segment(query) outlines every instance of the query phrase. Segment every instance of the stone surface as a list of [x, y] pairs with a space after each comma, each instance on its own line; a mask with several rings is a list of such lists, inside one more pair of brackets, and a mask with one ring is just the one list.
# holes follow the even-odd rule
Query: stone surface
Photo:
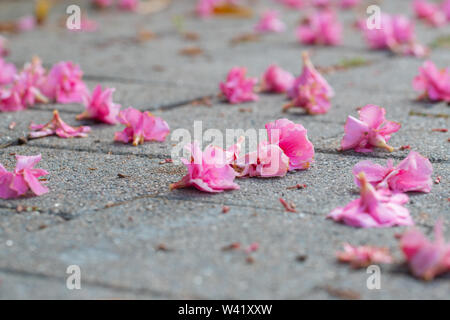
[[[251, 2], [254, 14], [250, 19], [218, 17], [204, 20], [195, 18], [193, 1], [175, 1], [166, 9], [152, 14], [124, 13], [113, 9], [100, 12], [91, 8], [88, 1], [80, 1], [80, 5], [101, 27], [95, 32], [70, 32], [61, 26], [68, 1], [59, 1], [52, 10], [47, 24], [33, 31], [8, 35], [10, 55], [6, 58], [20, 66], [34, 55], [39, 55], [47, 67], [61, 60], [72, 60], [81, 65], [90, 90], [97, 84], [116, 88], [115, 101], [123, 105], [150, 111], [168, 122], [172, 133], [163, 143], [148, 142], [137, 147], [113, 142], [114, 132], [124, 129], [122, 125], [108, 126], [74, 119], [85, 108], [78, 104], [45, 104], [17, 113], [1, 113], [0, 118], [0, 162], [9, 170], [15, 167], [14, 155], [43, 155], [39, 167], [50, 171], [47, 181], [50, 192], [42, 196], [0, 201], [0, 299], [218, 299], [347, 299], [444, 299], [449, 297], [448, 275], [427, 284], [412, 277], [405, 266], [395, 236], [406, 228], [362, 230], [341, 225], [325, 218], [330, 211], [358, 197], [351, 170], [358, 161], [367, 160], [382, 164], [390, 157], [397, 163], [410, 152], [399, 148], [407, 145], [429, 158], [433, 165], [433, 179], [441, 178], [429, 194], [411, 194], [407, 206], [418, 228], [430, 236], [436, 220], [443, 217], [446, 238], [450, 240], [449, 197], [449, 133], [431, 130], [449, 127], [449, 107], [444, 103], [417, 102], [411, 82], [423, 60], [407, 57], [397, 57], [385, 52], [368, 50], [359, 31], [352, 27], [356, 16], [352, 11], [338, 12], [345, 27], [344, 43], [338, 47], [303, 46], [296, 41], [294, 31], [300, 17], [305, 15], [265, 1]], [[226, 129], [261, 130], [267, 122], [285, 117], [305, 126], [316, 151], [315, 161], [309, 170], [288, 173], [284, 178], [262, 179], [237, 179], [241, 189], [217, 194], [207, 194], [194, 189], [169, 190], [169, 184], [179, 180], [187, 170], [178, 163], [164, 163], [183, 142], [179, 136], [201, 134], [203, 147], [210, 143], [208, 135], [219, 133], [226, 137]], [[282, 113], [282, 107], [287, 101], [284, 95], [261, 94], [258, 102], [230, 105], [217, 97], [219, 84], [232, 66], [246, 66], [250, 76], [259, 76], [273, 62], [297, 75], [301, 70], [301, 52], [307, 49], [315, 66], [324, 68], [355, 58], [366, 60], [370, 64], [324, 75], [336, 91], [331, 110], [326, 115], [308, 116], [300, 109]], [[375, 103], [387, 109], [387, 119], [400, 122], [402, 127], [389, 142], [397, 149], [391, 153], [378, 150], [369, 154], [337, 151], [343, 135], [343, 126], [348, 115], [357, 116], [357, 108]], [[395, 258], [395, 264], [381, 267], [381, 290], [368, 290], [366, 284], [368, 276], [365, 269], [355, 270], [337, 263], [335, 256], [345, 242], [389, 247]], [[53, 109], [57, 109], [69, 125], [91, 125], [92, 131], [86, 139], [41, 138], [20, 145], [18, 139], [27, 135], [29, 122], [44, 123], [51, 119]], [[230, 44], [233, 38], [251, 32], [259, 14], [269, 6], [279, 9], [289, 31], [275, 35], [264, 35], [258, 41]], [[1, 1], [0, 21], [7, 21], [31, 13], [30, 1]], [[449, 33], [449, 26], [434, 29], [416, 21], [417, 38], [423, 43], [430, 44]], [[68, 265], [80, 265], [82, 290], [67, 290]], [[382, 11], [413, 15], [408, 1], [382, 1]], [[435, 47], [429, 57], [441, 68], [449, 65], [448, 47]], [[295, 203], [298, 213], [285, 212], [279, 198]], [[180, 50], [199, 47], [204, 52], [197, 56], [181, 55]], [[148, 41], [139, 41], [138, 32], [154, 32], [156, 37]], [[244, 251], [253, 243], [259, 243], [259, 249], [249, 255]], [[186, 31], [196, 33], [199, 39], [192, 41], [183, 36]], [[240, 243], [241, 250], [222, 250], [233, 243]], [[303, 190], [286, 189], [297, 184], [307, 184]], [[195, 120], [203, 128], [198, 131], [193, 128]], [[227, 206], [231, 209], [224, 215], [222, 206]], [[207, 102], [197, 101], [200, 97], [208, 97]], [[16, 122], [15, 129], [9, 129], [11, 122]]]

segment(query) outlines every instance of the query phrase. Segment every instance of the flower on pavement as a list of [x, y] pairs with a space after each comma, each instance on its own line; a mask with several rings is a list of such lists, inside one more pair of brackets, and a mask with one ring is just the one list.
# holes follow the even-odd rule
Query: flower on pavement
[[443, 26], [446, 22], [446, 15], [437, 4], [430, 2], [426, 0], [414, 0], [412, 5], [414, 11], [417, 18], [422, 19], [428, 23], [433, 26]]
[[416, 91], [423, 92], [419, 98], [420, 99], [428, 99], [432, 101], [443, 101], [450, 102], [450, 68], [438, 69], [432, 61], [429, 60], [424, 62], [422, 66], [419, 69], [419, 75], [416, 76], [413, 81], [413, 87]]
[[16, 198], [25, 194], [29, 190], [36, 195], [39, 196], [48, 192], [48, 188], [42, 185], [38, 178], [46, 175], [49, 173], [42, 169], [37, 169], [33, 167], [41, 160], [41, 155], [31, 156], [24, 156], [16, 155], [16, 169], [12, 172], [7, 171], [0, 163], [0, 198], [5, 199]]
[[403, 206], [409, 199], [406, 194], [398, 193], [392, 193], [386, 189], [376, 190], [369, 182], [363, 172], [358, 174], [359, 185], [361, 186], [360, 193], [360, 198], [356, 199], [352, 201], [344, 207], [339, 207], [331, 211], [327, 217], [350, 226], [363, 228], [380, 227], [405, 226], [413, 225], [414, 223], [407, 208]]
[[289, 159], [289, 170], [298, 170], [308, 169], [313, 161], [314, 155], [314, 145], [308, 140], [307, 131], [301, 124], [296, 124], [287, 119], [280, 119], [273, 122], [269, 122], [265, 126], [267, 133], [269, 145], [270, 144], [278, 145], [283, 151]]
[[413, 191], [418, 192], [425, 192], [427, 193], [431, 191], [432, 183], [431, 175], [433, 171], [431, 162], [417, 152], [411, 151], [407, 157], [400, 162], [397, 166], [393, 167], [393, 161], [389, 159], [386, 166], [375, 164], [368, 160], [360, 162], [354, 166], [353, 171], [355, 178], [355, 182], [358, 182], [358, 176], [360, 172], [364, 172], [368, 182], [378, 189], [383, 188], [387, 188], [395, 192], [409, 192]]
[[272, 32], [283, 32], [286, 28], [285, 24], [279, 19], [279, 14], [277, 11], [273, 10], [266, 10], [262, 15], [255, 27], [255, 31], [259, 33]]
[[91, 128], [87, 126], [72, 127], [67, 124], [61, 119], [57, 110], [54, 110], [52, 120], [46, 124], [38, 124], [30, 123], [30, 129], [29, 138], [33, 139], [36, 138], [41, 138], [46, 136], [55, 135], [62, 138], [67, 138], [78, 137], [82, 138], [87, 137], [87, 133], [90, 132]]
[[332, 46], [340, 44], [342, 36], [342, 26], [338, 20], [335, 13], [329, 10], [322, 10], [309, 15], [297, 28], [296, 32], [298, 40], [303, 44], [330, 45]]
[[3, 85], [9, 84], [13, 81], [15, 76], [17, 72], [15, 65], [11, 63], [6, 62], [0, 55], [0, 86]]
[[274, 144], [270, 144], [266, 141], [262, 141], [259, 145], [257, 151], [252, 152], [247, 154], [242, 157], [237, 159], [235, 166], [238, 172], [239, 177], [249, 176], [250, 177], [278, 177], [285, 176], [289, 168], [289, 159], [280, 147]]
[[88, 94], [88, 90], [82, 79], [83, 73], [79, 66], [69, 61], [63, 61], [54, 65], [47, 76], [47, 81], [43, 89], [43, 93], [50, 99], [60, 103], [82, 103], [85, 98]]
[[139, 0], [119, 0], [118, 5], [121, 10], [128, 11], [136, 11], [139, 5]]
[[258, 101], [258, 96], [254, 92], [254, 87], [259, 79], [255, 78], [246, 78], [246, 68], [240, 67], [233, 67], [229, 72], [227, 76], [226, 81], [220, 83], [220, 89], [222, 93], [231, 104], [235, 104], [243, 102], [254, 101]]
[[209, 146], [202, 152], [197, 142], [187, 145], [186, 148], [190, 153], [190, 158], [188, 159], [182, 158], [181, 160], [188, 169], [188, 173], [179, 181], [170, 185], [170, 190], [181, 188], [194, 187], [201, 191], [215, 193], [227, 190], [239, 189], [239, 185], [233, 182], [237, 174], [229, 164], [226, 153], [223, 149], [213, 146]]
[[337, 252], [337, 258], [340, 262], [344, 263], [348, 263], [354, 268], [365, 268], [373, 264], [389, 264], [393, 262], [392, 256], [387, 248], [381, 248], [370, 246], [353, 246], [345, 242], [344, 247], [344, 251]]
[[109, 124], [116, 124], [118, 120], [117, 119], [121, 106], [120, 104], [115, 104], [113, 101], [112, 96], [115, 90], [114, 88], [106, 88], [102, 91], [101, 85], [99, 83], [94, 89], [91, 95], [85, 98], [85, 102], [86, 110], [75, 118], [78, 120], [87, 119], [92, 119], [101, 122]]
[[293, 85], [295, 80], [294, 76], [289, 72], [284, 70], [276, 65], [271, 65], [265, 72], [262, 78], [261, 87], [262, 91], [268, 92], [281, 93], [287, 92]]
[[400, 239], [400, 245], [411, 271], [414, 276], [426, 280], [430, 280], [439, 275], [450, 271], [450, 243], [445, 243], [442, 232], [442, 221], [438, 221], [435, 226], [435, 231], [434, 242], [432, 242], [425, 237], [419, 230], [413, 229], [405, 232]]
[[168, 124], [162, 119], [153, 115], [149, 112], [142, 112], [136, 109], [130, 107], [119, 112], [118, 121], [127, 127], [122, 131], [115, 133], [114, 140], [126, 143], [130, 143], [130, 141], [134, 147], [145, 142], [143, 141], [156, 141], [163, 142], [170, 131]]
[[332, 87], [328, 83], [316, 69], [310, 60], [307, 52], [302, 52], [303, 68], [301, 75], [297, 78], [295, 80], [291, 88], [289, 89], [288, 94], [292, 101], [284, 106], [283, 109], [285, 111], [293, 107], [300, 107], [305, 109], [308, 114], [324, 114], [331, 108], [330, 99], [334, 94]]
[[372, 152], [374, 147], [383, 148], [391, 152], [395, 149], [387, 144], [391, 136], [391, 134], [397, 132], [401, 126], [398, 122], [388, 121], [385, 118], [385, 109], [375, 105], [367, 105], [359, 111], [359, 120], [352, 116], [348, 116], [344, 129], [345, 133], [341, 143], [341, 150], [346, 150], [353, 149], [357, 152]]

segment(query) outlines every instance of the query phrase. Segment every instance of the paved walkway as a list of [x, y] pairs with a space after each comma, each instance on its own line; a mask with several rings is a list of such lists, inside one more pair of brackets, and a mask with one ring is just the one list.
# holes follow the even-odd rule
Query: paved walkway
[[[368, 50], [359, 32], [351, 27], [354, 20], [352, 12], [340, 12], [340, 18], [345, 24], [344, 44], [337, 48], [305, 47], [296, 42], [293, 30], [300, 16], [269, 1], [254, 1], [254, 12], [260, 12], [269, 5], [280, 10], [290, 29], [282, 34], [264, 36], [258, 41], [230, 45], [231, 39], [252, 30], [257, 18], [247, 19], [218, 18], [202, 21], [192, 15], [193, 1], [176, 1], [164, 11], [148, 15], [122, 13], [115, 10], [100, 13], [88, 9], [89, 17], [101, 24], [98, 32], [70, 32], [59, 26], [67, 5], [78, 1], [62, 1], [53, 9], [48, 25], [34, 31], [10, 36], [11, 60], [19, 66], [38, 54], [48, 66], [61, 60], [71, 60], [80, 64], [91, 89], [98, 83], [115, 87], [117, 103], [151, 111], [167, 121], [172, 129], [185, 128], [192, 132], [194, 119], [203, 121], [203, 129], [214, 128], [263, 128], [266, 122], [285, 117], [304, 125], [316, 149], [315, 164], [307, 171], [290, 173], [283, 179], [239, 179], [240, 190], [213, 195], [187, 189], [169, 192], [168, 185], [180, 179], [185, 172], [183, 166], [160, 162], [170, 156], [174, 140], [135, 147], [114, 143], [112, 135], [123, 127], [95, 125], [88, 138], [72, 140], [49, 137], [18, 145], [17, 140], [26, 133], [29, 122], [46, 123], [55, 107], [69, 124], [76, 125], [74, 115], [83, 111], [80, 105], [42, 105], [22, 112], [0, 114], [0, 162], [11, 168], [14, 164], [13, 154], [32, 155], [42, 153], [40, 166], [50, 172], [48, 183], [51, 192], [39, 197], [0, 201], [0, 298], [275, 298], [280, 299], [327, 298], [450, 298], [449, 276], [427, 283], [412, 278], [404, 267], [397, 264], [382, 268], [381, 290], [367, 290], [365, 269], [356, 271], [336, 262], [335, 253], [345, 243], [388, 246], [400, 262], [402, 257], [394, 236], [405, 228], [358, 230], [324, 219], [333, 208], [344, 205], [358, 196], [350, 170], [359, 161], [367, 158], [382, 164], [389, 156], [398, 162], [408, 154], [408, 150], [388, 153], [379, 151], [366, 155], [349, 152], [342, 154], [337, 152], [347, 114], [357, 115], [356, 108], [371, 103], [386, 107], [388, 119], [402, 122], [402, 128], [390, 141], [396, 147], [407, 145], [429, 158], [434, 168], [433, 177], [442, 176], [441, 183], [433, 185], [431, 194], [412, 194], [408, 207], [418, 227], [429, 235], [437, 218], [445, 216], [446, 236], [450, 240], [448, 133], [432, 132], [431, 128], [449, 128], [449, 108], [444, 104], [417, 103], [411, 82], [423, 61]], [[302, 112], [280, 113], [285, 97], [278, 95], [261, 95], [260, 102], [231, 106], [213, 98], [211, 106], [191, 104], [197, 98], [217, 94], [219, 83], [233, 65], [246, 66], [250, 75], [258, 76], [273, 62], [297, 74], [301, 71], [301, 52], [309, 48], [314, 64], [325, 67], [340, 63], [344, 59], [363, 58], [371, 64], [325, 75], [336, 92], [331, 111], [323, 116], [305, 116]], [[19, 17], [32, 11], [30, 1], [1, 1], [0, 19]], [[450, 27], [433, 29], [417, 22], [419, 40], [428, 44], [449, 33]], [[82, 290], [67, 290], [67, 265], [80, 265]], [[387, 12], [412, 14], [408, 1], [383, 1], [380, 8]], [[241, 251], [222, 251], [223, 247], [235, 242], [247, 246], [254, 242], [261, 244], [250, 260]], [[448, 66], [450, 59], [449, 48], [437, 46], [430, 56], [438, 66]], [[278, 200], [280, 196], [295, 203], [300, 213], [285, 213]], [[151, 31], [157, 36], [149, 41], [137, 41], [138, 31]], [[196, 56], [181, 55], [180, 50], [200, 47], [205, 52]], [[199, 40], [188, 40], [182, 32], [197, 33]], [[296, 183], [307, 184], [304, 190], [287, 190]], [[12, 120], [18, 123], [14, 130], [7, 129]], [[231, 207], [228, 213], [222, 214], [223, 204]], [[26, 211], [17, 213], [17, 206], [27, 207]], [[79, 1], [85, 9], [87, 1]]]

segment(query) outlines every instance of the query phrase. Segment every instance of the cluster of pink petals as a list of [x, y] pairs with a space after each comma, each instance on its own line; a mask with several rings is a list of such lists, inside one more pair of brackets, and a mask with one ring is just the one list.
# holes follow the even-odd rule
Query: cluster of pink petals
[[280, 177], [285, 176], [289, 168], [289, 159], [280, 147], [274, 144], [270, 144], [266, 141], [262, 141], [258, 146], [258, 150], [247, 154], [236, 161], [236, 165], [239, 177], [249, 176], [250, 177]]
[[416, 76], [413, 81], [413, 86], [416, 91], [423, 92], [419, 99], [428, 99], [432, 101], [443, 101], [450, 102], [450, 68], [444, 68], [439, 70], [433, 62], [428, 60], [419, 68], [419, 75]]
[[181, 188], [190, 187], [194, 187], [201, 191], [214, 193], [221, 192], [225, 190], [230, 190], [239, 189], [239, 185], [233, 182], [236, 177], [236, 173], [226, 160], [227, 158], [225, 151], [217, 147], [209, 146], [202, 152], [197, 142], [195, 142], [186, 147], [190, 153], [190, 159], [181, 159], [187, 168], [189, 172], [179, 181], [170, 185], [170, 190]]
[[0, 55], [0, 86], [3, 85], [9, 84], [9, 83], [13, 82], [15, 76], [17, 72], [15, 65], [11, 63], [6, 62]]
[[91, 95], [85, 98], [85, 102], [86, 110], [75, 118], [78, 120], [90, 119], [109, 124], [116, 124], [118, 120], [117, 117], [119, 113], [121, 106], [120, 104], [115, 104], [112, 99], [112, 96], [115, 90], [114, 88], [106, 88], [102, 91], [101, 85], [99, 83], [94, 89]]
[[29, 31], [33, 30], [36, 26], [36, 19], [34, 16], [30, 15], [26, 15], [18, 19], [16, 23], [18, 31]]
[[414, 0], [412, 5], [415, 13], [418, 18], [422, 19], [428, 23], [433, 26], [443, 26], [446, 22], [446, 16], [443, 10], [436, 4], [430, 2], [426, 0]]
[[354, 268], [364, 268], [370, 265], [375, 264], [389, 264], [393, 262], [392, 256], [390, 254], [388, 248], [381, 248], [369, 246], [353, 246], [345, 242], [344, 247], [344, 251], [338, 252], [337, 257], [339, 261], [344, 263], [348, 263]]
[[83, 73], [79, 66], [69, 61], [63, 61], [54, 65], [48, 74], [46, 83], [43, 89], [43, 93], [50, 99], [60, 103], [82, 103], [88, 94], [88, 90], [82, 79]]
[[441, 7], [442, 7], [442, 9], [446, 17], [447, 21], [450, 21], [450, 0], [444, 0]]
[[303, 52], [302, 56], [303, 62], [303, 69], [301, 75], [297, 78], [295, 80], [292, 87], [288, 90], [288, 95], [292, 100], [289, 104], [285, 105], [283, 109], [286, 110], [292, 107], [300, 107], [305, 109], [310, 114], [324, 114], [331, 108], [330, 99], [334, 94], [332, 87], [328, 83], [316, 69], [310, 60], [307, 53]]
[[359, 111], [359, 120], [351, 116], [348, 116], [344, 129], [345, 133], [341, 143], [341, 150], [346, 150], [353, 149], [357, 152], [372, 152], [374, 147], [383, 148], [391, 152], [395, 149], [387, 144], [392, 134], [399, 130], [401, 126], [399, 123], [385, 120], [385, 109], [375, 105], [367, 105]]
[[450, 271], [450, 243], [446, 244], [442, 232], [442, 221], [437, 221], [435, 228], [435, 233], [434, 242], [429, 241], [419, 230], [413, 229], [404, 233], [400, 240], [400, 246], [405, 256], [412, 274], [417, 277], [426, 280], [431, 280], [436, 276]]
[[281, 93], [287, 92], [294, 85], [295, 77], [289, 72], [284, 70], [276, 65], [271, 65], [265, 72], [262, 78], [261, 85], [261, 89], [266, 92]]
[[313, 161], [314, 155], [314, 145], [308, 140], [307, 131], [301, 124], [296, 124], [287, 119], [280, 119], [273, 122], [267, 123], [265, 127], [267, 131], [268, 139], [269, 144], [278, 145], [283, 151], [289, 159], [289, 170], [298, 170], [308, 169]]
[[359, 25], [362, 30], [363, 30], [366, 41], [371, 49], [379, 50], [380, 49], [387, 49], [399, 54], [406, 55], [411, 55], [419, 57], [425, 56], [430, 52], [427, 48], [417, 42], [413, 22], [406, 17], [401, 15], [391, 15], [383, 13], [381, 16], [380, 28], [369, 29], [363, 20]]
[[254, 92], [254, 87], [259, 79], [255, 78], [246, 78], [246, 68], [240, 67], [233, 67], [229, 72], [227, 76], [226, 81], [220, 83], [220, 89], [222, 93], [231, 104], [235, 104], [243, 102], [254, 101], [258, 101], [258, 96]]
[[132, 145], [136, 146], [145, 142], [143, 141], [156, 141], [163, 142], [170, 131], [168, 124], [163, 119], [154, 116], [149, 112], [142, 112], [136, 109], [130, 107], [120, 112], [117, 118], [120, 123], [125, 125], [126, 127], [123, 131], [115, 133], [114, 140], [128, 143], [132, 142]]
[[305, 44], [328, 45], [337, 45], [341, 42], [342, 32], [342, 26], [338, 20], [335, 13], [329, 10], [322, 10], [309, 15], [296, 30], [297, 37], [301, 43]]
[[90, 132], [91, 128], [87, 126], [72, 127], [67, 124], [61, 119], [57, 110], [53, 110], [53, 119], [46, 124], [34, 124], [33, 121], [30, 125], [30, 129], [29, 138], [33, 139], [52, 135], [56, 135], [62, 138], [69, 138], [78, 137], [82, 138], [87, 137], [87, 133]]
[[15, 170], [12, 172], [7, 171], [0, 163], [0, 198], [5, 199], [16, 198], [26, 193], [30, 189], [34, 194], [39, 196], [48, 192], [48, 188], [42, 186], [38, 178], [48, 174], [48, 172], [42, 169], [35, 169], [34, 167], [41, 159], [41, 155], [33, 156], [24, 156], [16, 155], [16, 159], [17, 161]]
[[358, 176], [359, 184], [361, 187], [360, 194], [360, 198], [356, 199], [352, 201], [344, 207], [339, 207], [331, 211], [327, 217], [350, 226], [355, 227], [367, 228], [376, 227], [409, 226], [414, 224], [407, 208], [402, 205], [409, 201], [407, 194], [397, 193], [392, 193], [386, 189], [376, 190], [369, 182], [362, 171]]
[[394, 167], [392, 160], [388, 160], [386, 166], [375, 164], [370, 161], [362, 161], [355, 165], [353, 169], [353, 173], [355, 177], [355, 181], [358, 183], [358, 175], [363, 171], [369, 183], [378, 189], [383, 188], [387, 188], [395, 192], [408, 192], [412, 191], [419, 192], [425, 192], [427, 193], [431, 191], [432, 183], [431, 175], [433, 171], [432, 165], [430, 161], [416, 152], [411, 151], [407, 157], [401, 161], [398, 165]]
[[277, 11], [273, 10], [267, 10], [262, 14], [261, 18], [255, 27], [255, 31], [259, 33], [272, 32], [282, 32], [286, 29], [286, 25], [279, 19], [279, 14]]

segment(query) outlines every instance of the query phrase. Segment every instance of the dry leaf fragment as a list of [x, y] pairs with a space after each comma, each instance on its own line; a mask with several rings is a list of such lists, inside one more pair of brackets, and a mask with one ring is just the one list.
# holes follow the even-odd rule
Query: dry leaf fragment
[[256, 42], [261, 40], [261, 36], [259, 34], [251, 33], [244, 33], [232, 38], [230, 42], [230, 44], [234, 46], [241, 43], [252, 42]]
[[253, 14], [252, 9], [248, 7], [237, 5], [232, 4], [228, 3], [224, 3], [224, 4], [217, 6], [214, 7], [213, 14], [216, 15], [224, 15], [242, 18], [251, 18]]
[[297, 212], [295, 208], [295, 204], [291, 202], [291, 203], [286, 202], [283, 198], [279, 198], [280, 203], [281, 203], [287, 212], [292, 212], [296, 213]]
[[179, 52], [180, 55], [191, 56], [196, 56], [201, 55], [205, 52], [204, 51], [202, 48], [198, 47], [188, 47], [181, 49]]

